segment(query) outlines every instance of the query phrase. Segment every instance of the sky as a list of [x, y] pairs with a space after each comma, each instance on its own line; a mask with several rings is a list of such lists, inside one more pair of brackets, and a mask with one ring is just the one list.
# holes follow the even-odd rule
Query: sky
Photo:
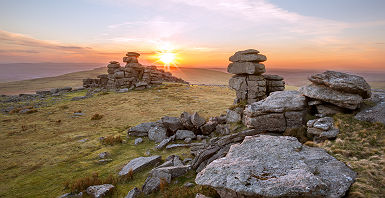
[[265, 63], [266, 67], [279, 68], [302, 68], [362, 70], [385, 70], [385, 0], [379, 0], [289, 0], [127, 0], [0, 0], [0, 63], [41, 62], [84, 62], [107, 63], [111, 60], [121, 61], [127, 51], [136, 51], [142, 54], [140, 61], [145, 64], [160, 64], [154, 54], [165, 50], [175, 53], [177, 58], [176, 62], [179, 66], [200, 67], [226, 67], [229, 63], [228, 58], [238, 50], [257, 49], [269, 59]]

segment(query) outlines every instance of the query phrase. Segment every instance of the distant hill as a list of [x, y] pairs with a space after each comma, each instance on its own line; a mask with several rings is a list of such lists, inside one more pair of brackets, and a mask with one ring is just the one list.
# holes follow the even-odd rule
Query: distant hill
[[103, 64], [97, 63], [11, 63], [7, 64], [0, 64], [0, 82], [6, 82], [24, 80], [30, 79], [56, 76], [73, 72], [84, 71], [103, 66]]
[[[53, 88], [68, 86], [75, 87], [82, 87], [82, 79], [87, 78], [96, 78], [97, 75], [106, 73], [107, 68], [104, 66], [98, 68], [59, 75], [52, 77], [34, 78], [36, 79], [23, 80], [8, 82], [0, 82], [0, 94], [6, 94], [33, 93], [37, 90], [45, 90]], [[204, 84], [227, 85], [230, 78], [231, 78], [232, 74], [227, 73], [225, 68], [189, 68], [179, 67], [177, 68], [170, 68], [173, 75], [183, 79], [193, 84]], [[309, 83], [307, 79], [308, 76], [314, 73], [321, 72], [321, 71], [312, 70], [284, 69], [269, 69], [266, 73], [273, 74], [277, 74], [282, 76], [285, 78], [286, 84], [291, 86], [287, 88], [293, 89]], [[385, 89], [385, 72], [348, 72], [362, 76], [368, 81], [372, 88], [381, 89]], [[84, 67], [91, 67], [93, 64], [84, 64]], [[24, 77], [29, 76], [26, 74], [19, 74]], [[23, 73], [24, 69], [18, 72]], [[60, 66], [64, 67], [65, 63]], [[74, 65], [69, 67], [74, 68]], [[55, 65], [59, 66], [61, 63]]]

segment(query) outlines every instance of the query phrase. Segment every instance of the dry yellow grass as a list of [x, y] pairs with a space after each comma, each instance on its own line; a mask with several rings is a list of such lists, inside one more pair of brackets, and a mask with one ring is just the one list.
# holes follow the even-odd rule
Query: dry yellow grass
[[[106, 177], [111, 174], [117, 174], [120, 168], [131, 159], [144, 155], [149, 148], [152, 154], [159, 154], [165, 157], [174, 153], [187, 157], [189, 153], [188, 149], [182, 149], [170, 151], [151, 151], [156, 144], [145, 139], [143, 144], [133, 146], [134, 138], [127, 139], [126, 143], [110, 146], [102, 144], [98, 139], [103, 136], [120, 136], [126, 139], [126, 129], [142, 122], [155, 121], [166, 115], [173, 116], [178, 116], [184, 111], [192, 112], [196, 111], [206, 117], [218, 115], [225, 112], [226, 108], [231, 105], [235, 93], [227, 88], [194, 86], [170, 84], [164, 87], [141, 91], [134, 91], [126, 93], [113, 93], [94, 97], [80, 101], [67, 101], [44, 108], [33, 114], [25, 115], [16, 114], [12, 115], [0, 115], [0, 148], [1, 152], [0, 165], [0, 197], [55, 197], [66, 192], [63, 188], [65, 182], [97, 172], [102, 177]], [[119, 196], [125, 195], [132, 187], [137, 186], [144, 182], [146, 175], [142, 174], [134, 175], [134, 181], [119, 185], [117, 189]], [[97, 154], [105, 151], [111, 152], [112, 162], [105, 164], [97, 164]], [[77, 118], [72, 117], [72, 113], [79, 110], [86, 115]], [[92, 115], [97, 114], [103, 114], [103, 118], [99, 120], [91, 120]], [[85, 143], [78, 141], [82, 139], [89, 139]], [[84, 93], [72, 94], [79, 95]]]

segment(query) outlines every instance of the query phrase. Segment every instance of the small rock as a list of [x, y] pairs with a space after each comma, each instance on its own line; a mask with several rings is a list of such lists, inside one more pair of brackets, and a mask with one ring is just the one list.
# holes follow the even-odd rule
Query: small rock
[[114, 190], [114, 186], [110, 184], [105, 184], [101, 185], [89, 186], [86, 191], [88, 195], [95, 197], [95, 198], [99, 198], [103, 197], [108, 193], [112, 191], [113, 188]]
[[187, 138], [183, 141], [186, 143], [187, 143], [187, 144], [192, 142], [192, 139], [191, 138]]
[[101, 152], [103, 153], [99, 153], [99, 155], [98, 155], [100, 159], [103, 159], [107, 157], [108, 155], [109, 157], [109, 153], [107, 152]]
[[178, 130], [177, 132], [176, 130], [175, 138], [178, 140], [182, 140], [188, 138], [194, 139], [196, 138], [196, 134], [195, 136], [194, 132], [187, 130]]
[[136, 138], [134, 144], [137, 145], [143, 142], [143, 139], [141, 138]]
[[160, 150], [167, 146], [168, 143], [172, 141], [172, 138], [167, 138], [163, 140], [155, 147], [157, 150]]
[[139, 196], [141, 192], [138, 188], [134, 187], [136, 188], [134, 188], [128, 192], [128, 194], [124, 197], [127, 198], [135, 198]]
[[205, 124], [205, 119], [202, 117], [196, 112], [191, 116], [191, 121], [194, 126], [196, 127], [194, 128], [199, 128], [203, 125]]
[[57, 198], [82, 198], [83, 196], [83, 192], [79, 192], [81, 193], [67, 193], [60, 196]]
[[139, 157], [132, 160], [122, 168], [122, 169], [119, 173], [120, 177], [121, 176], [128, 174], [130, 170], [132, 170], [134, 174], [135, 173], [147, 167], [156, 165], [157, 164], [161, 161], [161, 156], [153, 156], [149, 157]]
[[101, 163], [108, 163], [112, 161], [112, 159], [102, 159], [97, 162]]
[[77, 142], [83, 143], [88, 141], [88, 139], [82, 139]]
[[181, 148], [185, 147], [189, 147], [192, 145], [188, 144], [170, 144], [172, 145], [167, 145], [166, 148], [167, 149]]
[[154, 126], [156, 127], [152, 127], [148, 132], [148, 135], [149, 139], [158, 143], [167, 138], [167, 132], [166, 128], [165, 128], [161, 126]]
[[191, 188], [189, 187], [193, 187], [196, 185], [194, 183], [188, 182], [183, 185], [185, 187]]
[[192, 158], [186, 158], [183, 160], [183, 164], [187, 164], [192, 161]]

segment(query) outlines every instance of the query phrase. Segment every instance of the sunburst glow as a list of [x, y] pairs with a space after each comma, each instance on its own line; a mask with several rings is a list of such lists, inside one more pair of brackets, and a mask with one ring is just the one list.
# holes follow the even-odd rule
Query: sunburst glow
[[169, 52], [163, 52], [165, 53], [160, 53], [159, 56], [159, 60], [164, 63], [164, 64], [168, 66], [175, 62], [175, 53]]

